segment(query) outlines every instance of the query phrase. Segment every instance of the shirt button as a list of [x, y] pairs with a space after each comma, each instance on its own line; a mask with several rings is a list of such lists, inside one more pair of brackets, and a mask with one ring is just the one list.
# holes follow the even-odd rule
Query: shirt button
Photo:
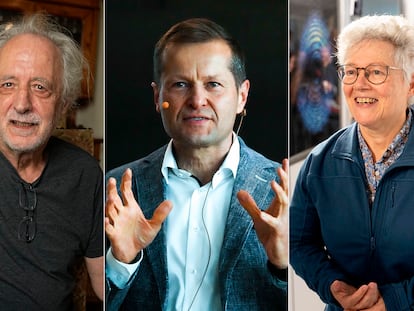
[[191, 275], [192, 273], [193, 275], [197, 273], [197, 270], [196, 269], [192, 269], [191, 271]]
[[379, 176], [379, 174], [380, 174], [378, 170], [376, 171], [375, 172], [375, 176]]

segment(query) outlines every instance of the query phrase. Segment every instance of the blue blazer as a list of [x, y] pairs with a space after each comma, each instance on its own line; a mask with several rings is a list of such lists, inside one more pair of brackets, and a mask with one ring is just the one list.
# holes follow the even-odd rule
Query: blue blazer
[[[231, 200], [219, 262], [219, 276], [220, 288], [223, 310], [234, 311], [270, 310], [275, 311], [287, 309], [287, 284], [286, 279], [273, 271], [269, 267], [266, 253], [255, 232], [251, 218], [238, 201], [236, 195], [239, 190], [243, 189], [249, 192], [261, 209], [266, 209], [275, 195], [270, 187], [270, 180], [279, 180], [276, 170], [279, 164], [268, 159], [247, 147], [239, 137], [241, 147], [240, 160]], [[168, 278], [165, 231], [163, 227], [154, 240], [144, 251], [144, 257], [138, 270], [131, 279], [127, 287], [120, 290], [107, 279], [107, 310], [165, 310], [168, 304]], [[107, 177], [115, 177], [119, 186], [122, 175], [127, 168], [131, 168], [133, 175], [132, 188], [145, 216], [151, 218], [154, 210], [165, 198], [166, 185], [161, 173], [161, 168], [166, 145], [146, 157], [108, 172]]]

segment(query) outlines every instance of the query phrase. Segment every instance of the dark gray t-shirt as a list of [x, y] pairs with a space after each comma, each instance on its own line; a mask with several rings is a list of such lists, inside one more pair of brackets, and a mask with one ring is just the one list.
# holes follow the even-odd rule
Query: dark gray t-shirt
[[[69, 310], [72, 306], [72, 291], [75, 283], [72, 273], [73, 265], [79, 258], [88, 257], [95, 258], [103, 255], [103, 178], [101, 169], [93, 157], [82, 149], [52, 137], [46, 149], [48, 156], [47, 164], [40, 178], [31, 184], [25, 183], [5, 157], [0, 152], [0, 302], [2, 310]], [[32, 242], [26, 242], [24, 235], [26, 231], [25, 224], [18, 226], [26, 216], [33, 216], [33, 221], [27, 234], [32, 234], [33, 223], [36, 227], [36, 233]], [[29, 211], [35, 200], [36, 202], [34, 212]], [[23, 234], [19, 240], [19, 231]]]

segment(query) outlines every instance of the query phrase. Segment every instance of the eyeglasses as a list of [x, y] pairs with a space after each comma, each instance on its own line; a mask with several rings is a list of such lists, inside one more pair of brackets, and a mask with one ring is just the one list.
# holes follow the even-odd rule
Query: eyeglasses
[[377, 85], [384, 83], [389, 73], [389, 69], [396, 70], [403, 70], [400, 68], [389, 66], [372, 64], [365, 67], [356, 67], [349, 65], [345, 65], [339, 66], [338, 71], [338, 75], [344, 84], [350, 85], [354, 83], [357, 79], [359, 75], [360, 70], [364, 70], [364, 75], [367, 80], [371, 83]]
[[35, 210], [37, 203], [37, 197], [35, 189], [31, 186], [28, 186], [23, 184], [19, 191], [19, 206], [25, 211], [25, 215], [20, 222], [18, 228], [18, 239], [25, 242], [29, 243], [33, 241], [35, 237], [36, 233], [36, 223], [34, 215]]

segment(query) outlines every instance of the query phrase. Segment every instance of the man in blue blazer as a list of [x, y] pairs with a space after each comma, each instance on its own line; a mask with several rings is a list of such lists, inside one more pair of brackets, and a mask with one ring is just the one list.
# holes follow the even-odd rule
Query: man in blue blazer
[[207, 19], [190, 19], [174, 25], [157, 43], [154, 53], [154, 80], [152, 84], [156, 109], [161, 115], [164, 127], [171, 139], [170, 143], [144, 158], [112, 170], [107, 175], [107, 196], [105, 226], [110, 245], [106, 258], [107, 293], [106, 297], [108, 310], [260, 310], [287, 310], [288, 221], [287, 212], [287, 159], [280, 165], [249, 149], [233, 130], [236, 115], [244, 113], [250, 84], [246, 78], [243, 55], [238, 45], [221, 26]]

